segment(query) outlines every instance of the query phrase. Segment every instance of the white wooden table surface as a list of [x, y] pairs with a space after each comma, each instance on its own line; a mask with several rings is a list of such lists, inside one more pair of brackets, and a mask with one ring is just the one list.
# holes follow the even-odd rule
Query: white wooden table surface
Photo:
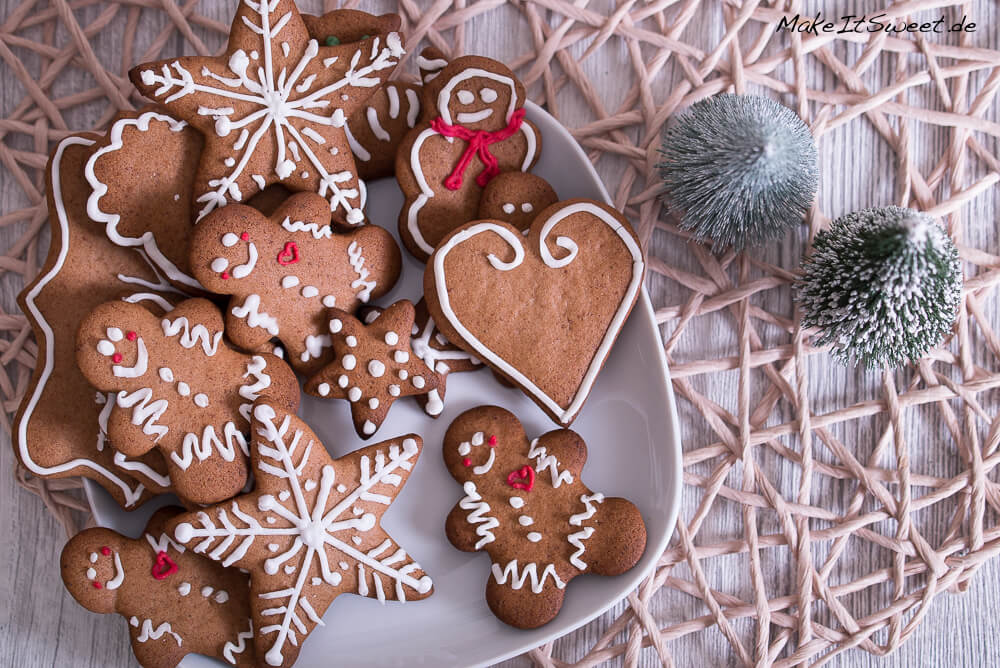
[[[0, 531], [0, 667], [35, 668], [59, 667], [104, 668], [136, 665], [129, 648], [124, 619], [114, 615], [97, 615], [84, 610], [65, 593], [59, 578], [58, 557], [65, 540], [61, 527], [47, 514], [41, 500], [14, 485], [15, 458], [6, 434], [0, 440]], [[855, 650], [838, 656], [829, 665], [875, 666], [887, 668], [923, 666], [987, 666], [1000, 664], [1000, 633], [996, 632], [1000, 610], [1000, 564], [995, 559], [979, 571], [967, 593], [941, 595], [910, 642], [890, 657], [880, 658]], [[838, 132], [821, 145], [823, 182], [822, 203], [835, 194], [839, 205], [823, 209], [830, 214], [892, 201], [892, 193], [866, 170], [845, 170], [842, 156], [873, 148], [863, 144], [874, 141], [870, 133]], [[475, 51], [498, 58], [518, 52], [529, 37], [523, 23], [514, 23], [500, 10], [482, 16], [469, 26], [468, 43], [475, 44], [475, 35], [507, 35], [505, 40], [493, 39]], [[670, 645], [677, 666], [719, 665], [718, 657], [728, 656], [727, 643], [715, 628]], [[613, 76], [615, 69], [613, 49], [606, 49], [583, 64], [607, 100], [624, 91], [626, 80]], [[969, 14], [984, 27], [978, 45], [996, 48], [1000, 37], [1000, 18], [995, 1], [981, 0], [970, 4]], [[593, 626], [559, 641], [556, 655], [562, 658], [576, 658], [592, 645], [597, 633]], [[5, 66], [0, 65], [0, 106], [7, 111], [23, 97], [23, 91]], [[5, 211], [25, 205], [16, 185], [0, 169], [0, 210]], [[703, 16], [696, 17], [687, 31], [713, 34], [720, 16], [715, 3], [705, 2]], [[0, 282], [0, 303], [6, 312], [16, 312], [15, 296], [21, 285], [5, 277]], [[996, 222], [1000, 194], [996, 188], [975, 206]], [[118, 63], [114, 48], [119, 37], [111, 33], [97, 42], [109, 51], [97, 50], [104, 63]], [[677, 300], [661, 280], [650, 287], [654, 305]], [[205, 12], [226, 21], [232, 3], [204, 2]], [[859, 13], [883, 3], [837, 3], [840, 13]], [[614, 165], [603, 164], [600, 169], [611, 190], [616, 183]], [[16, 237], [16, 230], [0, 229], [0, 247], [6, 248]], [[562, 103], [561, 113], [569, 126], [577, 120], [571, 103]], [[70, 116], [71, 126], [86, 130], [93, 118]], [[0, 20], [7, 16], [18, 0], [0, 0]], [[733, 587], [720, 582], [722, 589], [737, 590], [735, 582], [747, 577], [746, 571], [732, 571]], [[588, 9], [606, 12], [611, 5], [605, 0], [588, 3]], [[930, 153], [944, 149], [946, 135], [925, 148]], [[817, 393], [836, 392], [838, 388], [823, 388], [823, 379], [813, 378]], [[795, 266], [798, 256], [774, 258], [784, 267]], [[657, 665], [656, 655], [647, 650], [642, 665]], [[503, 663], [504, 667], [531, 665], [524, 658]], [[684, 517], [694, 498], [686, 492]], [[995, 222], [985, 225], [995, 238]], [[91, 8], [80, 12], [81, 22], [86, 19]], [[685, 433], [694, 428], [690, 423], [681, 425]], [[302, 8], [316, 10], [308, 1]], [[989, 117], [998, 119], [995, 107]], [[997, 142], [986, 143], [996, 150]]]

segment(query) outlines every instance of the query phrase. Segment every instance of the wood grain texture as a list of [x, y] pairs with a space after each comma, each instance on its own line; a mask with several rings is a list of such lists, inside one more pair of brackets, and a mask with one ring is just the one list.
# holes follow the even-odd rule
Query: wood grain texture
[[[134, 666], [123, 618], [87, 613], [67, 595], [59, 582], [58, 556], [66, 537], [38, 498], [13, 484], [16, 461], [5, 433], [0, 441], [0, 522], [0, 635], [0, 665], [22, 668]], [[994, 623], [1000, 612], [1000, 562], [985, 562], [966, 593], [940, 595], [909, 643], [884, 659], [858, 650], [845, 651], [826, 664], [837, 666], [985, 666], [1000, 663], [1000, 642]], [[853, 122], [825, 135], [820, 145], [822, 184], [819, 200], [826, 216], [898, 200], [894, 155], [867, 122]], [[500, 7], [474, 17], [456, 38], [460, 49], [503, 59], [517, 57], [534, 36], [511, 7]], [[878, 377], [830, 365], [826, 359], [810, 359], [812, 410], [820, 414], [862, 398], [878, 395]], [[612, 44], [578, 63], [609, 110], [618, 108], [632, 81], [617, 73], [630, 68], [630, 54], [624, 43]], [[715, 627], [669, 644], [676, 666], [738, 666], [729, 643]], [[720, 329], [708, 318], [691, 322], [676, 356], [683, 362], [730, 355], [736, 340], [736, 328]], [[966, 226], [965, 244], [997, 253], [1000, 194], [994, 187], [962, 210], [962, 220], [982, 223]], [[944, 475], [956, 472], [955, 451], [940, 447], [946, 427], [929, 412], [922, 421], [914, 420], [908, 442], [920, 451], [912, 455]], [[702, 562], [713, 588], [751, 600], [747, 569], [743, 557], [725, 557]], [[706, 614], [701, 601], [667, 589], [652, 602], [650, 611], [661, 627]], [[570, 661], [583, 655], [626, 606], [622, 602], [594, 623], [557, 641], [555, 655]], [[695, 3], [685, 37], [696, 35], [707, 50], [725, 33], [718, 2]], [[966, 4], [966, 13], [982, 27], [973, 40], [977, 47], [1000, 49], [1000, 10], [995, 2], [980, 0]], [[915, 127], [910, 156], [926, 174], [948, 149], [952, 136], [943, 128], [922, 134]], [[91, 41], [96, 57], [110, 69], [120, 69], [124, 24], [118, 20]], [[694, 376], [692, 382], [705, 396], [728, 397], [727, 409], [735, 410], [738, 377], [735, 371]], [[732, 502], [726, 511], [711, 514], [699, 533], [702, 542], [730, 537], [741, 524], [740, 505]], [[659, 233], [652, 236], [651, 252], [682, 269], [697, 272], [690, 253], [676, 237]], [[761, 259], [786, 268], [796, 267], [804, 244], [803, 233], [761, 250]], [[785, 560], [765, 554], [763, 563], [771, 593], [795, 591], [794, 574]], [[570, 90], [556, 98], [559, 116], [571, 128], [593, 121], [579, 96]], [[681, 400], [679, 407], [686, 442], [705, 443], [713, 440], [693, 406]], [[0, 104], [5, 116], [26, 93], [8, 65], [0, 65]], [[859, 423], [843, 426], [836, 434], [847, 442], [871, 449], [885, 425]], [[0, 169], [0, 213], [28, 205], [21, 188], [6, 169]], [[655, 306], [680, 303], [687, 294], [672, 282], [654, 274], [648, 284]], [[81, 68], [66, 69], [52, 89], [61, 95], [94, 85]], [[797, 468], [765, 451], [759, 456], [775, 482], [797, 477]], [[626, 160], [605, 156], [597, 167], [614, 196]], [[843, 508], [852, 492], [832, 483], [813, 490], [814, 499], [824, 499], [832, 507]], [[17, 313], [15, 298], [21, 282], [6, 274], [0, 284], [0, 305], [5, 313]], [[81, 107], [66, 115], [71, 128], [88, 129], [99, 119], [102, 108]], [[136, 34], [137, 52], [142, 53], [167, 20], [160, 12]], [[791, 313], [787, 292], [763, 293], [759, 305], [772, 312]], [[818, 66], [806, 76], [811, 88], [833, 90], [839, 84], [828, 71]], [[842, 15], [876, 11], [884, 3], [860, 0], [835, 4]], [[231, 3], [204, 1], [198, 10], [224, 23], [229, 21]], [[887, 592], [865, 590], [854, 601], [858, 609], [879, 610]], [[884, 555], [866, 547], [852, 556], [859, 573], [870, 563], [884, 563]], [[702, 495], [699, 489], [685, 486], [681, 518], [690, 517]], [[88, 25], [106, 9], [99, 3], [73, 10], [82, 25]], [[882, 58], [871, 65], [873, 78], [891, 80], [893, 58]], [[0, 247], [7, 248], [18, 239], [26, 224], [0, 228]], [[859, 46], [834, 43], [833, 52], [851, 63], [862, 54]], [[918, 518], [923, 527], [951, 519], [938, 508]], [[586, 3], [586, 9], [607, 16], [618, 5], [607, 0]], [[775, 516], [760, 512], [761, 534], [778, 531]], [[0, 0], [0, 22], [23, 3], [18, 0]], [[657, 655], [647, 648], [640, 656], [639, 666], [660, 665]], [[995, 298], [983, 305], [995, 327], [1000, 319]], [[983, 139], [994, 156], [999, 151], [996, 136]], [[532, 663], [523, 657], [499, 665], [524, 667]], [[174, 34], [167, 48], [179, 53], [180, 39]], [[740, 633], [751, 634], [749, 622], [735, 623]], [[319, 3], [302, 2], [303, 9], [320, 11]], [[995, 104], [984, 117], [998, 121]], [[15, 44], [3, 43], [21, 56], [26, 52]], [[69, 37], [61, 33], [55, 43], [69, 44]], [[586, 46], [577, 44], [572, 51], [581, 57]], [[925, 91], [909, 93], [913, 105]], [[14, 149], [33, 150], [33, 146], [14, 144]], [[379, 10], [390, 9], [387, 2], [378, 2]], [[765, 90], [751, 83], [750, 93]], [[811, 2], [803, 11], [817, 11]]]

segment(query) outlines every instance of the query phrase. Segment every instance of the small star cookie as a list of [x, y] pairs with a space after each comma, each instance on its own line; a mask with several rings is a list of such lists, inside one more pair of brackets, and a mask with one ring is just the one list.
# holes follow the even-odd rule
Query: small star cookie
[[329, 309], [327, 315], [336, 359], [305, 383], [305, 391], [314, 396], [345, 399], [351, 403], [352, 415], [357, 433], [362, 439], [371, 437], [384, 420], [393, 401], [399, 397], [429, 393], [438, 387], [438, 376], [420, 359], [411, 353], [410, 340], [415, 314], [413, 303], [402, 299], [389, 307], [366, 325], [350, 314], [338, 309]]

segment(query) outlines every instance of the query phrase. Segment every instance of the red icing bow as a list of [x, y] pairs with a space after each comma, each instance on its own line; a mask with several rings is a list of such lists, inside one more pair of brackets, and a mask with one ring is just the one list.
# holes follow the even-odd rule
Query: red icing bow
[[449, 190], [458, 190], [462, 185], [464, 172], [471, 162], [474, 155], [478, 155], [485, 168], [476, 178], [477, 185], [484, 187], [500, 172], [496, 157], [489, 152], [490, 145], [509, 138], [519, 130], [525, 114], [525, 108], [515, 110], [507, 126], [499, 131], [492, 132], [481, 130], [471, 130], [459, 125], [451, 125], [444, 122], [440, 116], [431, 122], [431, 129], [446, 137], [456, 137], [469, 143], [450, 175], [445, 179], [444, 184]]

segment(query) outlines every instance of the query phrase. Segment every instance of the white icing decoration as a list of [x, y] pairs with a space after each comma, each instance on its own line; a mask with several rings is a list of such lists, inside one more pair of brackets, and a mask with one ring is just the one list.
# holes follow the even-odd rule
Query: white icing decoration
[[249, 630], [244, 632], [238, 632], [236, 644], [228, 640], [223, 647], [223, 656], [231, 665], [236, 665], [236, 661], [235, 654], [242, 654], [247, 648], [246, 640], [251, 640], [254, 636], [252, 621], [248, 621], [249, 625]]
[[422, 389], [426, 383], [423, 377], [419, 375], [415, 375], [412, 379], [412, 384], [418, 389]]
[[91, 563], [96, 563], [97, 559], [99, 558], [97, 552], [93, 552], [89, 554], [89, 559]]
[[123, 584], [125, 575], [124, 569], [118, 552], [113, 552], [113, 559], [115, 567], [115, 576], [105, 584], [105, 588], [109, 590], [116, 590]]
[[395, 361], [399, 364], [404, 364], [408, 362], [409, 358], [409, 353], [404, 350], [395, 350], [393, 356]]
[[106, 330], [106, 335], [111, 342], [117, 342], [122, 340], [124, 336], [122, 330], [116, 327], [111, 327]]
[[369, 407], [373, 410], [377, 409], [379, 407], [380, 403], [378, 399], [374, 397], [373, 397], [369, 399]]
[[368, 282], [369, 271], [364, 266], [365, 260], [362, 254], [363, 249], [353, 240], [347, 249], [350, 263], [358, 278], [351, 283], [351, 288], [356, 290], [356, 297], [365, 304], [370, 299], [372, 291], [376, 288], [377, 282], [373, 280]]
[[507, 214], [513, 214], [516, 209], [515, 205], [511, 203], [506, 203], [502, 205], [502, 210]]
[[498, 97], [498, 93], [493, 88], [485, 87], [479, 90], [479, 95], [483, 102], [492, 103], [496, 101]]
[[[396, 345], [399, 341], [399, 337], [397, 333], [392, 331], [390, 331], [385, 334], [384, 339], [386, 344], [392, 346]], [[404, 351], [396, 351], [399, 352], [406, 352]]]
[[406, 380], [408, 378], [409, 374], [407, 370], [405, 369], [399, 369], [397, 372], [398, 377], [402, 380]]
[[526, 537], [529, 541], [537, 543], [542, 540], [542, 534], [535, 532], [529, 532]]
[[366, 420], [363, 425], [362, 430], [364, 434], [369, 435], [373, 434], [377, 428], [375, 424], [369, 420]]
[[287, 275], [282, 278], [281, 284], [282, 288], [288, 289], [297, 286], [300, 282], [297, 276], [293, 275]]
[[168, 401], [161, 399], [150, 402], [153, 394], [151, 388], [142, 388], [130, 394], [125, 391], [119, 392], [115, 398], [117, 404], [123, 408], [133, 408], [131, 423], [137, 426], [141, 424], [143, 433], [149, 436], [155, 436], [154, 443], [169, 431], [166, 426], [156, 424], [156, 422], [168, 408]]
[[502, 262], [491, 253], [486, 259], [497, 269], [503, 271], [512, 269], [521, 264], [525, 253], [521, 239], [505, 227], [487, 222], [473, 225], [450, 237], [435, 253], [433, 263], [437, 295], [444, 316], [481, 358], [487, 359], [526, 391], [557, 415], [562, 424], [568, 424], [581, 408], [622, 326], [639, 289], [644, 268], [641, 250], [627, 229], [618, 222], [608, 211], [592, 202], [579, 202], [559, 210], [548, 219], [540, 230], [539, 252], [544, 263], [552, 268], [559, 268], [566, 265], [575, 258], [578, 251], [576, 244], [566, 237], [557, 237], [556, 244], [569, 251], [566, 257], [557, 260], [552, 257], [546, 241], [549, 232], [561, 220], [576, 213], [591, 213], [615, 231], [633, 257], [632, 277], [625, 294], [570, 404], [562, 407], [516, 368], [488, 348], [460, 322], [451, 307], [444, 270], [444, 262], [451, 249], [472, 237], [487, 231], [495, 232], [508, 243], [516, 254], [511, 262]]
[[536, 460], [535, 469], [539, 474], [545, 469], [550, 470], [553, 488], [558, 488], [563, 482], [572, 483], [573, 479], [572, 475], [567, 471], [559, 471], [560, 464], [555, 456], [547, 454], [547, 449], [543, 446], [538, 446], [539, 439], [537, 438], [531, 442], [528, 457]]
[[322, 304], [326, 307], [331, 308], [336, 306], [336, 297], [333, 295], [326, 295], [321, 300]]
[[357, 361], [354, 355], [348, 354], [343, 357], [341, 361], [341, 365], [345, 370], [349, 371], [353, 370], [356, 366]]
[[181, 596], [186, 596], [190, 593], [191, 589], [191, 584], [187, 582], [182, 582], [178, 587], [178, 591]]
[[222, 257], [217, 257], [210, 263], [210, 268], [213, 272], [220, 273], [226, 270], [229, 266], [229, 262], [226, 258]]
[[291, 221], [289, 217], [286, 217], [281, 224], [284, 229], [290, 232], [297, 232], [304, 231], [310, 233], [314, 239], [319, 240], [324, 238], [328, 239], [332, 238], [333, 234], [329, 224], [321, 226], [315, 222]]
[[524, 202], [521, 206], [521, 210], [525, 213], [531, 213], [533, 210], [533, 205], [529, 202]]
[[172, 321], [168, 318], [164, 318], [161, 322], [162, 329], [165, 336], [172, 337], [180, 333], [179, 343], [185, 348], [191, 349], [200, 343], [205, 355], [214, 356], [217, 352], [219, 343], [223, 335], [221, 330], [212, 335], [202, 323], [191, 327], [187, 318], [182, 316]]
[[91, 567], [87, 569], [86, 573], [86, 577], [90, 580], [95, 580], [97, 576], [97, 573], [95, 569]]
[[112, 365], [113, 376], [127, 378], [137, 378], [142, 376], [146, 373], [148, 366], [148, 353], [141, 336], [136, 339], [136, 361], [134, 365], [130, 367], [119, 365]]
[[[182, 640], [180, 636], [172, 630], [171, 626], [168, 622], [164, 622], [155, 628], [154, 628], [151, 620], [147, 619], [143, 621], [140, 635], [135, 639], [139, 642], [146, 642], [151, 639], [156, 641], [165, 634], [171, 635], [177, 643], [178, 647], [182, 645]], [[137, 627], [137, 623], [132, 625]]]
[[518, 517], [518, 521], [521, 526], [528, 526], [533, 525], [534, 521], [532, 517], [526, 515], [522, 515]]
[[466, 105], [471, 104], [476, 100], [475, 95], [471, 91], [465, 90], [460, 90], [456, 95], [460, 103]]
[[376, 110], [372, 107], [368, 107], [366, 110], [366, 117], [373, 135], [378, 139], [384, 142], [388, 142], [391, 141], [391, 135], [386, 131], [384, 129], [379, 122]]
[[362, 397], [362, 390], [358, 387], [352, 387], [348, 393], [348, 400], [353, 403], [359, 401]]
[[303, 287], [301, 291], [301, 295], [306, 298], [310, 298], [315, 297], [319, 294], [319, 290], [314, 286], [309, 285]]
[[102, 339], [98, 342], [97, 347], [97, 351], [102, 355], [107, 357], [113, 355], [115, 351], [115, 347], [114, 344], [107, 340]]
[[585, 512], [572, 515], [569, 520], [569, 523], [574, 526], [581, 526], [584, 521], [589, 519], [596, 513], [596, 509], [593, 504], [603, 502], [605, 498], [602, 493], [597, 492], [589, 495], [585, 494], [581, 495], [580, 500], [585, 506]]
[[310, 359], [322, 357], [324, 349], [332, 346], [332, 341], [330, 335], [326, 334], [318, 335], [307, 335], [304, 341], [305, 350], [300, 357], [303, 362], [308, 362]]
[[480, 537], [474, 546], [474, 550], [479, 550], [485, 545], [496, 540], [492, 529], [498, 527], [500, 523], [496, 518], [487, 515], [491, 507], [484, 501], [478, 492], [475, 483], [468, 481], [463, 484], [465, 495], [459, 503], [461, 509], [468, 511], [467, 520], [468, 524], [479, 524], [474, 531]]
[[388, 391], [391, 396], [396, 397], [400, 396], [401, 389], [399, 385], [389, 384]]
[[207, 396], [203, 393], [197, 393], [193, 398], [194, 403], [198, 406], [202, 408], [206, 408], [209, 404], [209, 400]]
[[331, 389], [329, 384], [325, 383], [322, 383], [317, 386], [317, 391], [319, 395], [324, 397], [329, 395]]
[[509, 499], [510, 504], [513, 508], [518, 509], [524, 506], [524, 500], [520, 497], [514, 496]]
[[388, 84], [385, 88], [389, 105], [388, 112], [391, 119], [395, 119], [398, 117], [400, 109], [400, 101], [398, 89], [394, 86]]
[[419, 97], [414, 89], [408, 89], [405, 91], [409, 107], [407, 115], [407, 126], [412, 129], [415, 125], [420, 111], [420, 102]]
[[337, 333], [342, 330], [343, 324], [341, 320], [336, 318], [329, 321], [328, 329], [332, 333]]
[[259, 258], [258, 252], [256, 246], [252, 241], [248, 241], [247, 244], [248, 259], [246, 263], [234, 266], [230, 272], [232, 277], [238, 279], [242, 279], [250, 275], [254, 269]]
[[177, 386], [177, 390], [180, 395], [185, 397], [190, 395], [191, 392], [190, 387], [186, 382], [180, 381]]
[[491, 571], [497, 583], [503, 585], [510, 579], [512, 589], [518, 590], [522, 588], [525, 582], [529, 580], [532, 592], [536, 594], [541, 593], [546, 579], [550, 576], [558, 588], [563, 589], [566, 585], [557, 575], [554, 565], [548, 564], [544, 567], [540, 576], [537, 572], [538, 565], [533, 562], [524, 565], [519, 572], [516, 558], [503, 567], [496, 563], [492, 565]]
[[251, 327], [258, 327], [267, 330], [271, 336], [277, 336], [279, 333], [279, 325], [277, 319], [264, 312], [260, 312], [260, 296], [256, 294], [251, 294], [246, 297], [242, 306], [235, 306], [230, 310], [235, 317], [247, 319], [247, 324]]
[[343, 374], [339, 376], [337, 383], [342, 388], [346, 388], [349, 383], [349, 380], [347, 376]]
[[231, 233], [225, 233], [221, 238], [221, 242], [223, 246], [227, 247], [231, 247], [239, 242], [239, 238], [236, 234], [229, 232]]
[[356, 347], [358, 342], [355, 336], [351, 335], [345, 338], [345, 343], [350, 347]]
[[384, 375], [386, 368], [384, 363], [378, 360], [369, 360], [368, 366], [368, 370], [371, 376], [378, 378]]

